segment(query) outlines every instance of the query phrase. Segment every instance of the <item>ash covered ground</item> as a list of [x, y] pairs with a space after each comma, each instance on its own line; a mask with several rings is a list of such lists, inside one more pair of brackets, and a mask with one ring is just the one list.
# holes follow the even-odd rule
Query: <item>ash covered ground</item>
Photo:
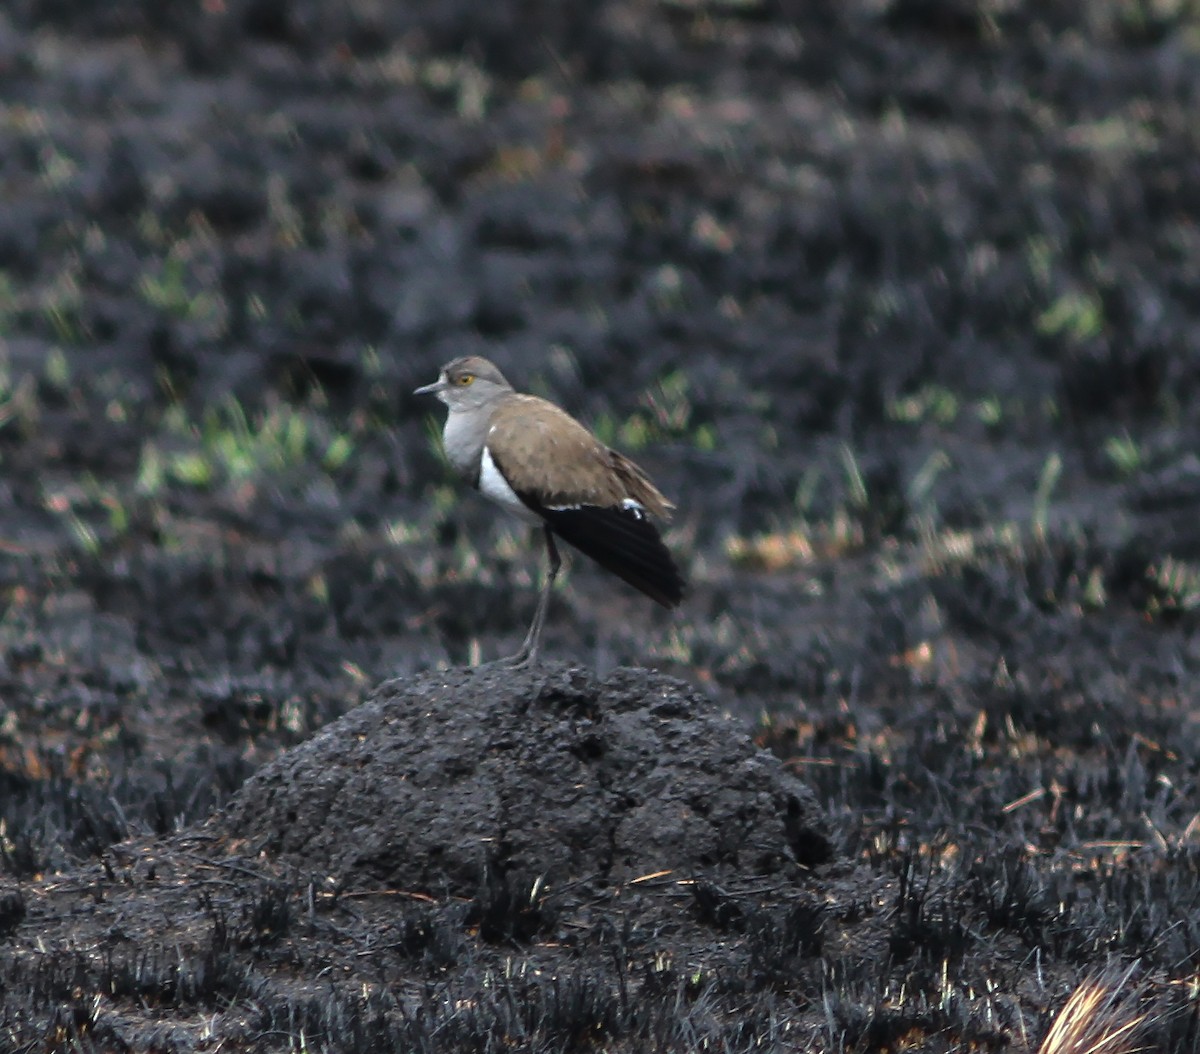
[[[1110, 1009], [1155, 1050], [1195, 1051], [1200, 930], [1200, 408], [1200, 125], [1200, 19], [1171, 3], [697, 2], [330, 4], [257, 0], [108, 4], [15, 0], [0, 18], [0, 1045], [19, 1051], [207, 1050], [1035, 1050], [1070, 993], [1087, 977], [1126, 978]], [[679, 508], [667, 538], [691, 584], [682, 609], [664, 613], [579, 559], [554, 597], [542, 670], [514, 675], [474, 663], [515, 650], [536, 604], [539, 548], [452, 479], [437, 450], [440, 411], [410, 394], [452, 356], [486, 354], [521, 388], [552, 397], [646, 467]]]

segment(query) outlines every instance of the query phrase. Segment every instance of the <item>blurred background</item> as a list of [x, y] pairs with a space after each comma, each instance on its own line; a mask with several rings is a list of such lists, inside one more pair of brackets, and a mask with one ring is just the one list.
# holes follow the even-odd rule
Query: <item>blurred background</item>
[[14, 786], [44, 802], [80, 781], [159, 827], [203, 814], [263, 758], [345, 710], [382, 677], [512, 652], [532, 614], [542, 559], [524, 533], [451, 478], [438, 449], [441, 407], [409, 395], [453, 355], [491, 356], [519, 387], [552, 397], [646, 467], [679, 507], [669, 538], [692, 585], [683, 609], [667, 615], [579, 560], [551, 609], [546, 654], [599, 667], [644, 662], [683, 675], [749, 721], [771, 713], [802, 741], [866, 752], [922, 732], [905, 721], [967, 729], [994, 705], [1012, 727], [1083, 735], [1138, 699], [1186, 704], [1165, 727], [1194, 735], [1195, 611], [1200, 595], [1197, 345], [1200, 19], [1192, 4], [1167, 0], [840, 0], [651, 0], [403, 3], [234, 0], [97, 3], [15, 0], [0, 15], [0, 481], [2, 717]]
[[[255, 1032], [256, 1049], [300, 1049], [344, 1035], [402, 1020], [473, 1050], [537, 1042], [632, 1043], [657, 1021], [731, 1051], [808, 1034], [821, 1049], [1029, 1049], [1086, 970], [1111, 968], [1082, 1014], [1149, 1015], [1151, 1049], [1194, 1052], [1200, 932], [1200, 407], [1200, 13], [1190, 0], [436, 0], [417, 4], [376, 0], [7, 0], [0, 12], [0, 882], [0, 974], [24, 986], [0, 1007], [0, 1031], [21, 1049], [97, 1049], [105, 1014], [138, 1022], [141, 1049], [184, 1049]], [[635, 663], [678, 674], [735, 717], [816, 792], [834, 852], [786, 917], [726, 912], [715, 886], [668, 922], [713, 954], [665, 981], [656, 920], [640, 1001], [626, 998], [627, 925], [607, 923], [614, 952], [562, 987], [545, 947], [479, 940], [467, 906], [390, 900], [361, 948], [339, 928], [367, 907], [331, 892], [316, 920], [312, 877], [274, 879], [260, 858], [214, 879], [202, 823], [262, 764], [356, 705], [383, 679], [514, 652], [533, 612], [543, 558], [526, 534], [452, 477], [440, 453], [441, 406], [409, 394], [452, 356], [488, 355], [519, 388], [551, 397], [645, 467], [679, 508], [667, 538], [691, 584], [683, 607], [667, 614], [580, 558], [555, 594], [543, 654], [600, 672]], [[128, 936], [162, 930], [148, 890], [208, 926], [199, 952]], [[495, 981], [501, 974], [569, 1014], [558, 1034]], [[115, 842], [188, 829], [191, 843], [156, 842], [166, 876]], [[335, 933], [348, 973], [308, 938]]]

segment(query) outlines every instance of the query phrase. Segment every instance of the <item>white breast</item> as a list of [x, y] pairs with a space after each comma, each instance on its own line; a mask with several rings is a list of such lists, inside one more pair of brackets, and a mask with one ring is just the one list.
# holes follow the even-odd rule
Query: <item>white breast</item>
[[448, 459], [456, 470], [469, 478], [473, 476], [483, 444], [487, 426], [487, 419], [482, 415], [452, 411], [448, 414], [443, 431], [443, 444]]
[[486, 445], [482, 452], [480, 464], [479, 489], [486, 497], [526, 522], [534, 524], [542, 523], [541, 518], [524, 504], [509, 484], [494, 462]]

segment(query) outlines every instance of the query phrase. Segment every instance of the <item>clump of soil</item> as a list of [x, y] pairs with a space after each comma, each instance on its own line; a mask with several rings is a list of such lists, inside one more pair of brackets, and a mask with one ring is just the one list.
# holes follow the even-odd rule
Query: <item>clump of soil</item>
[[830, 835], [811, 791], [685, 683], [651, 671], [621, 668], [602, 679], [571, 664], [515, 672], [495, 665], [387, 681], [360, 707], [258, 770], [220, 814], [177, 835], [114, 845], [99, 862], [0, 895], [0, 972], [20, 1018], [7, 1037], [27, 1043], [58, 1036], [87, 1049], [199, 1049], [215, 1035], [240, 1050], [281, 1050], [295, 1032], [320, 1038], [324, 1049], [468, 1052], [541, 1036], [562, 1051], [596, 1040], [642, 1049], [685, 1049], [697, 1036], [714, 1049], [729, 1049], [743, 1034], [780, 1035], [799, 1026], [790, 1009], [780, 1018], [772, 986], [784, 975], [816, 981], [815, 962], [827, 939], [841, 946], [826, 903], [835, 891], [819, 864], [833, 857]]
[[347, 889], [382, 883], [396, 888], [471, 896], [488, 870], [552, 888], [564, 883], [619, 884], [665, 870], [679, 877], [743, 875], [793, 880], [831, 855], [829, 839], [812, 793], [707, 700], [681, 681], [647, 671], [619, 670], [601, 681], [580, 667], [557, 665], [519, 672], [493, 665], [387, 682], [363, 705], [263, 768], [241, 789], [220, 824], [230, 835], [315, 873], [334, 874]]

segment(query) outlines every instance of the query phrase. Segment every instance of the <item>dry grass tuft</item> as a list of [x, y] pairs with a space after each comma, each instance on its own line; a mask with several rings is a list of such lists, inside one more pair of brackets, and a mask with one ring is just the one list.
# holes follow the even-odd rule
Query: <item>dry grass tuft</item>
[[1099, 977], [1086, 980], [1077, 987], [1056, 1017], [1039, 1050], [1039, 1054], [1132, 1054], [1149, 1048], [1141, 1044], [1139, 1037], [1148, 1016], [1141, 1008], [1142, 1003], [1139, 986], [1129, 986], [1132, 969], [1117, 979]]

